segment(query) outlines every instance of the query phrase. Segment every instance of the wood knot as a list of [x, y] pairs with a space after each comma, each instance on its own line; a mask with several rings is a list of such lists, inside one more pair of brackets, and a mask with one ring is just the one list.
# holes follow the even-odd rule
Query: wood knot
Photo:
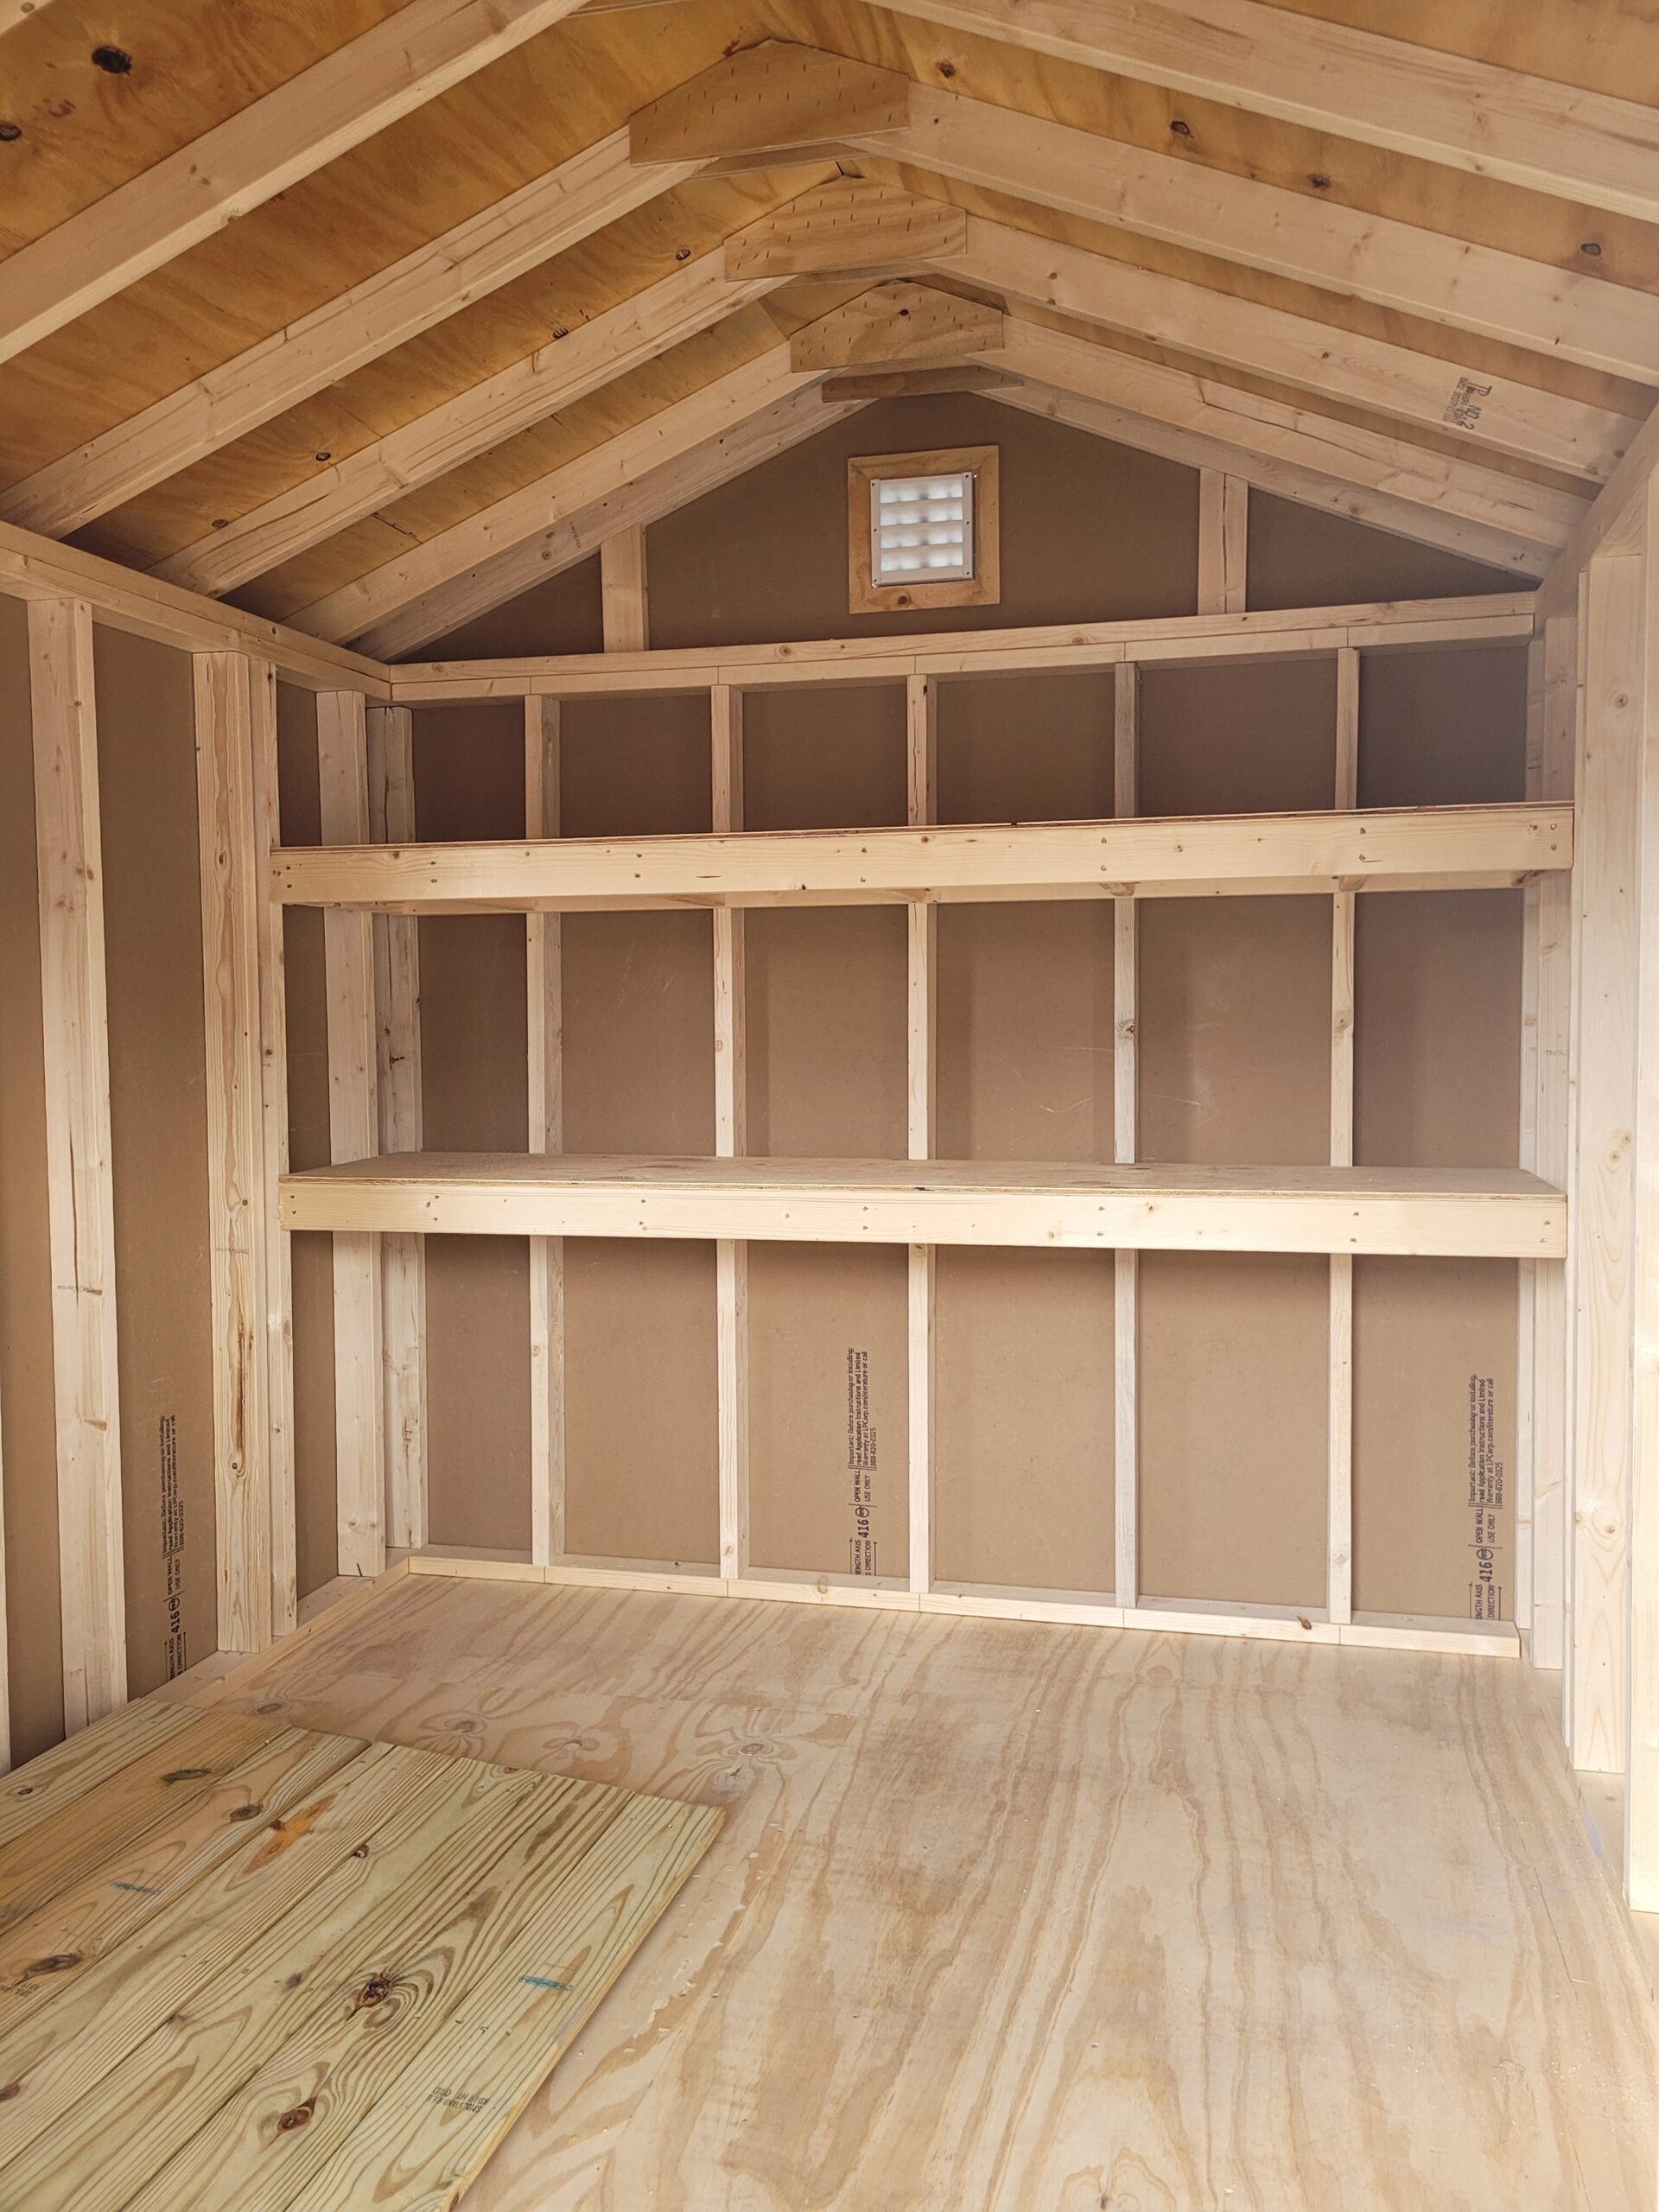
[[81, 1963], [81, 1955], [75, 1953], [48, 1955], [30, 1961], [23, 1969], [22, 1980], [26, 1980], [68, 1971]]
[[373, 1975], [365, 1982], [357, 1996], [356, 2004], [359, 2009], [375, 2007], [384, 2004], [391, 1995], [392, 1985], [389, 1977], [383, 1975]]
[[278, 2118], [276, 2125], [279, 2133], [292, 2132], [306, 2126], [313, 2115], [315, 2101], [309, 2100], [285, 2111]]
[[163, 1785], [170, 1785], [181, 1783], [207, 1778], [211, 1770], [205, 1767], [195, 1767], [171, 1770], [162, 1776]]
[[21, 2094], [22, 2083], [16, 2082], [0, 2084], [0, 2103], [16, 2099]]
[[245, 1821], [257, 1818], [262, 1811], [262, 1806], [257, 1803], [247, 1803], [232, 1809], [227, 1818], [233, 1821]]

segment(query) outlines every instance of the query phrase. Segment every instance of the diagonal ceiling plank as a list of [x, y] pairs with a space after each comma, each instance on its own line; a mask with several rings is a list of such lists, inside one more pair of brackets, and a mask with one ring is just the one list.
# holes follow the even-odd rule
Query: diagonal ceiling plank
[[788, 395], [688, 452], [661, 462], [596, 500], [565, 513], [552, 526], [415, 600], [369, 632], [379, 658], [402, 658], [592, 554], [617, 532], [641, 529], [815, 435], [842, 416], [859, 411], [861, 401], [848, 399], [832, 408], [822, 404], [822, 387], [809, 386]]
[[571, 14], [579, 0], [410, 0], [397, 12], [14, 254], [4, 262], [0, 294], [0, 361], [10, 358]]
[[252, 430], [696, 174], [690, 162], [640, 170], [630, 164], [626, 131], [620, 130], [188, 385], [0, 493], [0, 518], [56, 537], [67, 535]]
[[950, 263], [947, 273], [965, 282], [1351, 404], [1502, 450], [1569, 474], [1601, 480], [1610, 474], [1640, 427], [1635, 419], [1319, 321], [1235, 296], [982, 218], [970, 217], [965, 253]]
[[426, 593], [543, 532], [567, 513], [620, 492], [636, 476], [728, 431], [763, 410], [815, 381], [791, 367], [789, 346], [780, 344], [562, 467], [522, 486], [290, 617], [291, 626], [333, 639], [364, 634]]
[[367, 515], [477, 456], [779, 287], [782, 277], [728, 281], [716, 249], [482, 381], [154, 565], [151, 575], [209, 594], [222, 594], [295, 556]]
[[[1541, 575], [1584, 512], [1588, 501], [1302, 408], [1126, 354], [1084, 337], [1011, 317], [1006, 348], [985, 358], [1034, 383], [1104, 404], [1101, 433], [1146, 446], [1133, 427], [1138, 419], [1201, 437], [1216, 458], [1201, 465], [1224, 466], [1266, 488], [1301, 499], [1311, 482], [1341, 487], [1339, 496], [1321, 495], [1317, 504], [1522, 574]], [[1192, 440], [1154, 448], [1191, 461]]]
[[1463, 239], [918, 84], [912, 89], [910, 121], [902, 131], [849, 140], [850, 149], [1306, 283], [1543, 353], [1637, 382], [1659, 385], [1659, 296]]
[[1254, 0], [880, 0], [895, 12], [1455, 168], [1649, 221], [1659, 218], [1659, 111], [1624, 99], [1554, 82]]

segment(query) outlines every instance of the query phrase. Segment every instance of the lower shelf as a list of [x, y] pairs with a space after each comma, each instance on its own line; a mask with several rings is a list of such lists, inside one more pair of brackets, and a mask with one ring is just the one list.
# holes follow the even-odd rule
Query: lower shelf
[[280, 1223], [290, 1230], [1193, 1250], [1551, 1260], [1565, 1258], [1567, 1205], [1562, 1193], [1522, 1171], [1440, 1171], [1370, 1168], [1232, 1169], [850, 1160], [693, 1159], [409, 1153], [289, 1174], [282, 1183]]
[[430, 1547], [409, 1555], [406, 1570], [416, 1575], [490, 1580], [918, 1612], [953, 1618], [988, 1618], [1364, 1648], [1496, 1657], [1518, 1656], [1520, 1639], [1512, 1623], [1360, 1613], [1350, 1623], [1332, 1624], [1322, 1611], [1153, 1599], [1120, 1608], [1109, 1595], [953, 1586], [917, 1592], [887, 1581], [835, 1575], [815, 1577], [757, 1569], [738, 1578], [722, 1578], [714, 1568], [563, 1560], [537, 1565], [526, 1554]]

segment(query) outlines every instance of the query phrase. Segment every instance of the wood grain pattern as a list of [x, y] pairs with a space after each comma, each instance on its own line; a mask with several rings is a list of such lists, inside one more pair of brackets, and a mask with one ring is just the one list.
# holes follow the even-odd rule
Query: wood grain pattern
[[103, 1762], [60, 1763], [48, 1813], [0, 1848], [0, 2133], [6, 2201], [44, 2212], [117, 2212], [118, 2208], [377, 2204], [406, 2209], [458, 2197], [709, 1847], [720, 1812], [594, 1784], [299, 1729], [240, 1713], [227, 1698], [212, 1710], [141, 1703], [99, 1737]]
[[29, 617], [46, 1103], [65, 1725], [71, 1732], [125, 1702], [127, 1670], [107, 1008], [92, 607], [82, 600], [31, 601]]
[[690, 1798], [727, 1812], [724, 1847], [706, 1861], [676, 1921], [672, 1983], [626, 1976], [474, 2184], [467, 2212], [571, 2212], [607, 2203], [677, 2212], [820, 2202], [843, 2212], [1092, 2212], [1103, 2202], [1171, 2212], [1238, 2202], [1290, 2212], [1463, 2212], [1514, 2202], [1562, 2212], [1651, 2211], [1656, 2085], [1646, 1987], [1626, 1923], [1590, 1848], [1550, 1721], [1526, 1671], [1438, 1657], [1219, 1639], [1198, 1642], [817, 1605], [722, 1605], [692, 1597], [408, 1579], [343, 1630], [270, 1660], [234, 1694], [282, 1718]]

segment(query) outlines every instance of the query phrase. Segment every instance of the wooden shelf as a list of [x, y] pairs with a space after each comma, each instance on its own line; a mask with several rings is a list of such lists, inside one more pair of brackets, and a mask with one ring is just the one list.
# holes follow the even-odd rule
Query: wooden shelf
[[1558, 1259], [1566, 1255], [1566, 1199], [1527, 1173], [1314, 1167], [1258, 1169], [899, 1161], [405, 1154], [291, 1174], [282, 1181], [281, 1225], [291, 1230], [785, 1241]]
[[589, 911], [895, 903], [925, 895], [936, 902], [1331, 893], [1338, 891], [1505, 887], [1572, 865], [1571, 806], [1512, 804], [1456, 808], [1094, 821], [1077, 823], [663, 836], [629, 840], [561, 840], [280, 849], [272, 857], [273, 894], [284, 904], [414, 913]]

